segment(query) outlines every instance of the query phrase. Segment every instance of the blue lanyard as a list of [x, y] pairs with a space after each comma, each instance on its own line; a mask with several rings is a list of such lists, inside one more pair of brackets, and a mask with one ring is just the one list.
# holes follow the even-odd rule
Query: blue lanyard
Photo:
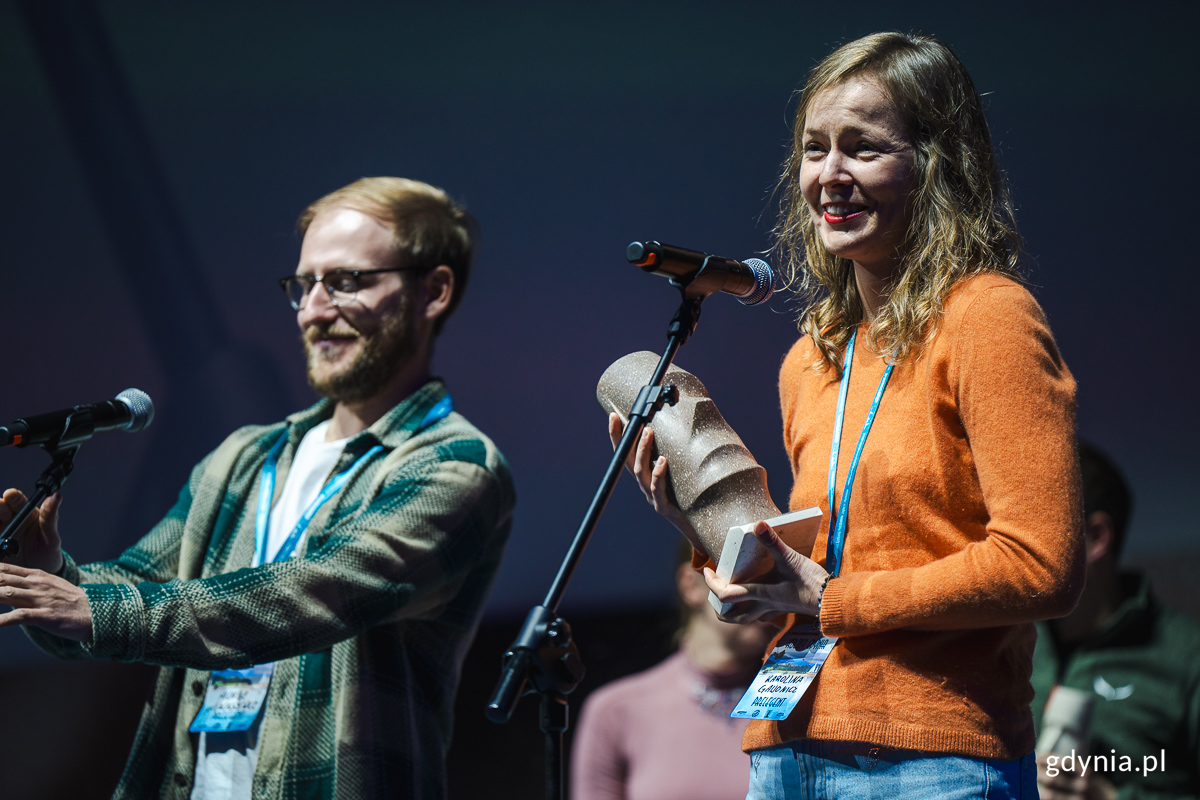
[[[302, 514], [288, 537], [271, 560], [267, 556], [269, 519], [275, 484], [278, 458], [287, 440], [286, 430], [277, 441], [269, 453], [261, 471], [255, 530], [258, 564], [266, 564], [269, 560], [280, 561], [290, 558], [304, 532], [321, 507], [342, 489], [347, 482], [375, 455], [384, 449], [381, 445], [374, 446], [361, 456], [347, 469], [332, 478]], [[453, 409], [453, 401], [448, 394], [430, 409], [414, 433], [419, 432], [446, 417]]]
[[841, 514], [835, 506], [835, 484], [848, 385], [850, 380], [856, 334], [852, 334], [847, 346], [835, 420], [828, 477], [828, 490], [831, 519], [831, 531], [827, 547], [826, 570], [835, 577], [839, 574], [847, 524], [848, 513], [853, 483], [860, 457], [893, 368], [893, 364], [888, 364], [880, 381], [851, 461], [842, 493]]
[[415, 432], [419, 432], [432, 425], [449, 415], [454, 409], [452, 398], [448, 393], [432, 407], [423, 419]]

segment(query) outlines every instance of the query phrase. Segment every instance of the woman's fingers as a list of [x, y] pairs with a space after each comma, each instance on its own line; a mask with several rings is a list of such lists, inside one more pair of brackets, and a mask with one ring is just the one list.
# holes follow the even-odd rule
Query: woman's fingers
[[714, 570], [710, 567], [704, 566], [702, 572], [705, 582], [708, 587], [719, 599], [723, 599], [722, 595], [728, 591], [730, 584], [717, 576]]
[[777, 553], [783, 553], [790, 550], [770, 525], [764, 521], [760, 521], [755, 525], [754, 534], [760, 543], [774, 554]]
[[613, 448], [616, 449], [624, 430], [624, 426], [619, 415], [612, 411], [609, 416], [609, 433]]
[[667, 461], [665, 456], [659, 456], [652, 466], [650, 474], [650, 494], [656, 508], [663, 509], [667, 508], [671, 505], [666, 493], [667, 483]]
[[[616, 450], [625, 432], [625, 424], [617, 413], [610, 411], [609, 418], [609, 436], [614, 450]], [[633, 473], [635, 469], [635, 465], [636, 453], [630, 453], [625, 466]]]
[[646, 480], [647, 486], [651, 467], [650, 463], [653, 449], [653, 429], [647, 425], [643, 429], [639, 437], [635, 450], [634, 458], [636, 470], [646, 476]]
[[729, 621], [746, 622], [773, 618], [786, 613], [813, 614], [828, 573], [819, 565], [787, 546], [769, 526], [761, 522], [756, 526], [755, 534], [772, 555], [775, 565], [764, 574], [742, 584], [728, 583], [720, 579], [710, 569], [706, 569], [705, 578], [709, 587], [722, 602], [738, 604], [721, 618]]
[[722, 602], [733, 606], [726, 612], [718, 614], [720, 620], [730, 623], [743, 624], [774, 619], [783, 613], [766, 596], [759, 596], [757, 584], [742, 584], [728, 583], [717, 576], [711, 567], [705, 567], [703, 572], [706, 583], [715, 596]]
[[791, 573], [795, 572], [800, 563], [802, 556], [786, 544], [774, 529], [769, 526], [765, 521], [759, 521], [754, 530], [754, 534], [759, 542], [771, 555], [777, 566], [786, 572]]
[[745, 585], [727, 582], [719, 577], [711, 567], [703, 567], [703, 573], [706, 584], [716, 597], [724, 603], [738, 603], [752, 598], [750, 589]]
[[648, 501], [657, 506], [653, 486], [653, 469], [652, 458], [654, 434], [652, 429], [648, 425], [642, 431], [633, 455], [633, 466], [631, 470]]
[[775, 571], [781, 581], [787, 581], [796, 584], [800, 590], [799, 597], [805, 604], [810, 603], [815, 604], [819, 598], [821, 587], [825, 584], [828, 574], [825, 569], [811, 559], [788, 546], [776, 532], [764, 522], [760, 521], [756, 526], [754, 533], [759, 542], [770, 554], [775, 564]]
[[[650, 497], [650, 482], [652, 467], [650, 463], [653, 446], [653, 429], [646, 425], [642, 431], [635, 447], [626, 462], [626, 466], [635, 477], [645, 493]], [[625, 432], [625, 426], [618, 414], [614, 412], [609, 414], [609, 436], [615, 450]]]
[[[664, 516], [692, 542], [694, 546], [703, 551], [703, 546], [687, 518], [670, 497], [669, 492], [667, 459], [662, 456], [653, 458], [654, 442], [654, 432], [652, 427], [644, 426], [634, 448], [625, 465], [634, 477], [647, 500], [657, 513]], [[609, 413], [609, 434], [615, 450], [627, 430], [617, 413]]]

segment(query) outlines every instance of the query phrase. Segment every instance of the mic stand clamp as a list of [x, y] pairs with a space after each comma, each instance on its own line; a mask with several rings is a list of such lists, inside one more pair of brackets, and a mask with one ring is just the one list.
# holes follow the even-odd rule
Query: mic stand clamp
[[59, 491], [73, 470], [73, 460], [82, 442], [87, 440], [94, 433], [94, 420], [90, 411], [82, 410], [67, 417], [62, 433], [56, 439], [41, 445], [51, 457], [51, 462], [40, 475], [35, 485], [35, 492], [0, 534], [0, 558], [11, 558], [19, 552], [20, 546], [14, 536], [32, 513], [45, 498]]
[[563, 736], [569, 725], [569, 713], [566, 695], [575, 690], [585, 674], [585, 669], [572, 636], [569, 624], [543, 604], [531, 609], [516, 639], [504, 656], [502, 674], [486, 711], [488, 719], [498, 724], [509, 722], [520, 695], [537, 692], [540, 696], [540, 727], [545, 735], [546, 759], [546, 790], [549, 797], [563, 797]]

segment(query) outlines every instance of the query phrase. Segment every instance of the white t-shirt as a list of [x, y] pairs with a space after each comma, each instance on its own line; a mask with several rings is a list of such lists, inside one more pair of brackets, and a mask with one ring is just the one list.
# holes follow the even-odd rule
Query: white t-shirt
[[[291, 533], [298, 520], [324, 487], [348, 439], [326, 442], [324, 438], [332, 422], [326, 420], [309, 431], [300, 443], [279, 499], [271, 510], [267, 535], [267, 551], [272, 560]], [[190, 800], [251, 800], [253, 779], [257, 761], [257, 737], [263, 714], [263, 710], [249, 730], [229, 733], [200, 733], [195, 781]], [[251, 565], [259, 566], [257, 548]], [[295, 547], [298, 552], [306, 534], [306, 530]]]

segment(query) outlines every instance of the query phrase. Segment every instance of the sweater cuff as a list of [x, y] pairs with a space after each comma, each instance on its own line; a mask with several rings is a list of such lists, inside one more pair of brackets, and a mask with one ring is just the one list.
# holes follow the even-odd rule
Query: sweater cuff
[[87, 595], [93, 623], [93, 639], [82, 646], [93, 658], [105, 658], [123, 661], [138, 661], [142, 659], [146, 646], [147, 612], [144, 600], [137, 587], [129, 584], [89, 584], [82, 587]]
[[81, 574], [77, 563], [72, 559], [68, 553], [64, 551], [62, 554], [63, 558], [63, 565], [55, 575], [62, 578], [75, 585], [79, 585], [81, 580]]
[[827, 583], [821, 598], [818, 626], [823, 636], [836, 637], [840, 636], [845, 627], [844, 609], [845, 587], [846, 581], [835, 578], [831, 578]]

